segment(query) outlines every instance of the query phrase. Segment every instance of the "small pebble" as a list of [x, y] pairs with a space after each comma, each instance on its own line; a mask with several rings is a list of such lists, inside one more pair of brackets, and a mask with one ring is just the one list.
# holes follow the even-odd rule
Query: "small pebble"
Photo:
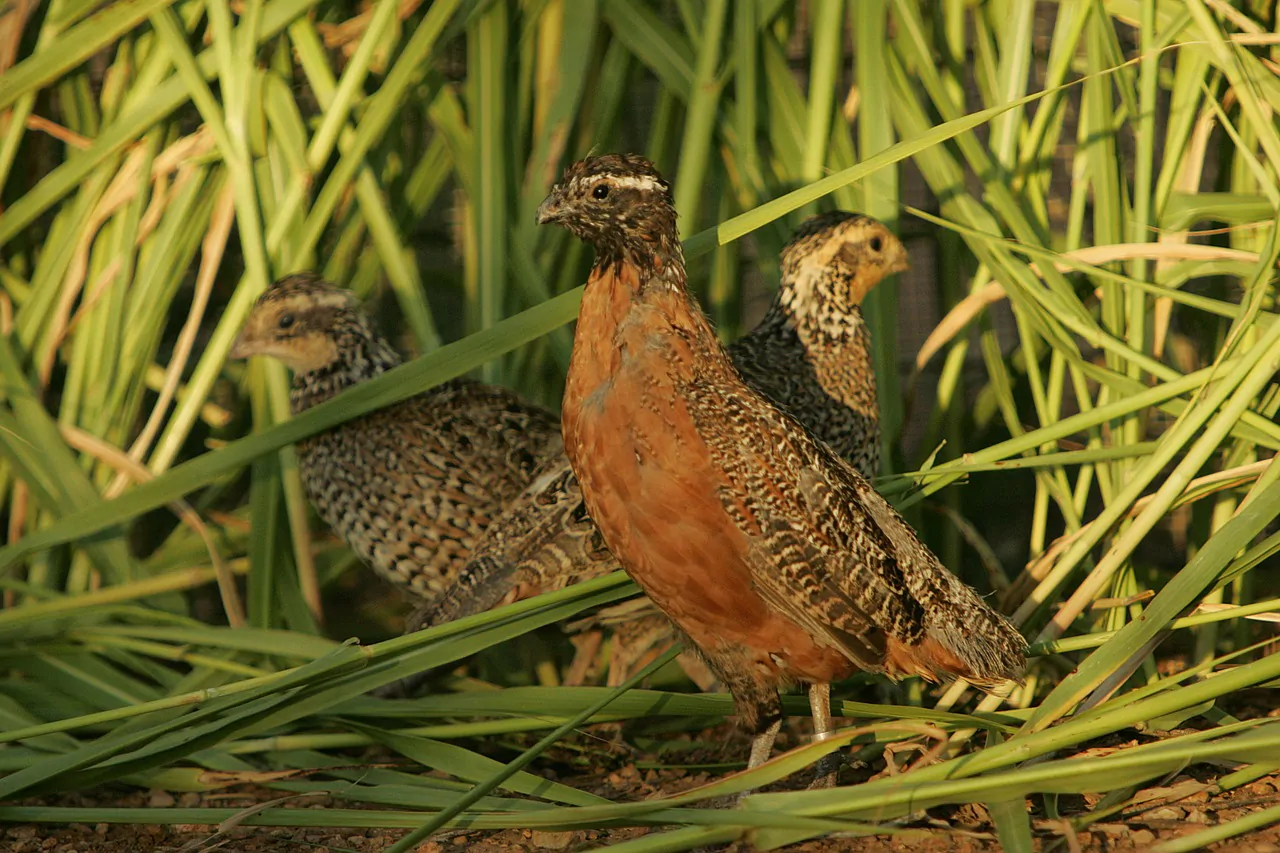
[[532, 831], [531, 840], [534, 845], [540, 848], [558, 850], [567, 848], [573, 841], [574, 833], [567, 831], [558, 832], [538, 831]]
[[1129, 838], [1137, 849], [1144, 849], [1150, 845], [1155, 841], [1155, 834], [1149, 830], [1141, 829], [1133, 831], [1129, 834]]
[[172, 794], [163, 790], [155, 789], [150, 792], [148, 800], [148, 806], [152, 808], [169, 808], [174, 806], [176, 801]]

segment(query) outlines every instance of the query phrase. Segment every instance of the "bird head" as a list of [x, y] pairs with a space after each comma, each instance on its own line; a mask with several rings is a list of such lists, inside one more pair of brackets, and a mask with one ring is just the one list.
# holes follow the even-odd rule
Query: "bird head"
[[795, 315], [848, 316], [860, 305], [867, 293], [888, 275], [906, 270], [909, 266], [904, 245], [884, 224], [868, 216], [840, 210], [811, 217], [803, 222], [781, 253], [780, 301]]
[[611, 154], [587, 158], [571, 165], [538, 208], [536, 221], [540, 224], [554, 223], [564, 227], [596, 248], [599, 254], [608, 255], [625, 247], [640, 248], [647, 243], [651, 250], [667, 238], [675, 237], [675, 215], [670, 186], [647, 159], [635, 154]]
[[229, 358], [242, 359], [260, 355], [278, 359], [296, 374], [303, 374], [329, 367], [341, 357], [346, 337], [370, 337], [372, 332], [356, 298], [350, 291], [334, 286], [312, 273], [299, 273], [282, 278], [270, 286], [257, 300], [229, 354]]

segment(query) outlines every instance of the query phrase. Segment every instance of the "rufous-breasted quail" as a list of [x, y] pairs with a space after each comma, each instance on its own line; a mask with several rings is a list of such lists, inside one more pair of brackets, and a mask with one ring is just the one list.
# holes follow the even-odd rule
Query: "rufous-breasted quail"
[[[838, 211], [808, 217], [780, 252], [780, 286], [763, 320], [750, 332], [727, 348], [744, 381], [798, 420], [868, 478], [878, 473], [880, 431], [875, 376], [871, 361], [871, 338], [860, 308], [864, 296], [887, 276], [908, 268], [905, 246], [882, 222], [860, 214]], [[534, 482], [490, 527], [452, 586], [439, 601], [425, 603], [409, 626], [425, 628], [620, 569], [586, 512], [567, 459], [562, 457], [540, 471]], [[639, 660], [675, 638], [668, 619], [648, 608], [630, 602], [602, 611], [597, 619], [582, 624], [610, 626], [615, 632], [608, 682], [620, 683]], [[696, 671], [690, 673], [705, 686], [707, 679]]]
[[587, 511], [619, 563], [696, 647], [735, 699], [740, 715], [753, 734], [749, 766], [757, 766], [769, 757], [781, 721], [780, 688], [792, 682], [808, 683], [816, 732], [830, 729], [829, 684], [859, 670], [902, 676], [958, 676], [987, 687], [1021, 675], [1026, 644], [1015, 628], [945, 568], [860, 472], [743, 380], [686, 287], [685, 267], [669, 185], [646, 159], [633, 155], [605, 155], [572, 165], [538, 209], [538, 221], [563, 226], [595, 248], [596, 257], [580, 310], [561, 417], [565, 451], [581, 488]]

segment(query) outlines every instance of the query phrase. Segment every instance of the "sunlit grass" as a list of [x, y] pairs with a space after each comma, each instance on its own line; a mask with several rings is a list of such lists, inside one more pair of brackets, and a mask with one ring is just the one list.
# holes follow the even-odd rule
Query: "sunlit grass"
[[[1226, 789], [1280, 768], [1280, 740], [1270, 720], [1236, 720], [1223, 698], [1280, 680], [1279, 659], [1265, 654], [1277, 590], [1263, 571], [1280, 545], [1270, 526], [1279, 511], [1279, 323], [1275, 323], [1280, 91], [1268, 22], [1195, 0], [1036, 3], [887, 0], [811, 3], [803, 21], [792, 3], [452, 0], [417, 5], [381, 0], [362, 9], [314, 0], [147, 2], [129, 5], [56, 3], [2, 19], [22, 35], [16, 64], [0, 73], [0, 317], [0, 483], [9, 535], [1, 556], [0, 798], [78, 790], [110, 782], [193, 791], [252, 782], [285, 791], [333, 790], [383, 811], [266, 809], [244, 823], [320, 826], [588, 828], [617, 822], [667, 828], [617, 846], [629, 851], [682, 850], [748, 835], [765, 848], [837, 831], [863, 833], [929, 805], [986, 802], [1007, 850], [1028, 850], [1027, 796], [1108, 793], [1099, 810], [1068, 817], [1076, 829], [1111, 815], [1142, 784], [1194, 763], [1237, 763], [1218, 783]], [[319, 592], [344, 558], [314, 541], [290, 443], [471, 370], [555, 404], [589, 255], [578, 242], [534, 225], [533, 211], [563, 166], [589, 149], [647, 151], [671, 177], [696, 285], [714, 319], [735, 330], [746, 256], [768, 277], [788, 228], [812, 210], [841, 205], [929, 235], [910, 247], [934, 262], [941, 323], [907, 386], [899, 384], [901, 299], [883, 287], [868, 302], [890, 465], [879, 485], [903, 507], [942, 503], [953, 520], [929, 525], [933, 546], [956, 568], [981, 542], [983, 483], [1030, 477], [1035, 491], [1001, 601], [1035, 645], [1026, 684], [1004, 700], [910, 686], [899, 705], [844, 701], [851, 729], [680, 797], [616, 804], [538, 776], [535, 747], [513, 768], [466, 748], [468, 739], [569, 732], [585, 721], [728, 715], [728, 697], [564, 687], [458, 690], [398, 703], [369, 698], [370, 690], [424, 667], [440, 667], [634, 591], [624, 577], [609, 578], [409, 637], [366, 646], [325, 639]], [[223, 363], [248, 306], [272, 277], [307, 266], [393, 304], [420, 358], [299, 417], [289, 419], [283, 370]], [[844, 745], [871, 762], [897, 740], [938, 745], [941, 762], [846, 789], [752, 795], [734, 812], [692, 806], [781, 777]], [[0, 807], [0, 821], [218, 823], [231, 811]], [[377, 744], [451, 779], [376, 767], [352, 776], [332, 751]], [[1130, 727], [1170, 730], [1192, 719], [1202, 730], [1092, 757], [1069, 757], [1083, 745]], [[916, 448], [902, 446], [907, 395], [929, 381], [937, 401]], [[1178, 522], [1187, 559], [1178, 572], [1140, 548]], [[192, 591], [216, 584], [230, 625], [207, 625], [191, 616]], [[1266, 811], [1166, 846], [1175, 851], [1248, 831], [1274, 816]], [[916, 211], [903, 196], [907, 162], [921, 174], [938, 207]], [[1188, 651], [1182, 673], [1155, 666], [1171, 644]], [[421, 248], [428, 237], [451, 243], [444, 261]], [[182, 524], [157, 523], [151, 510], [179, 512]], [[235, 479], [249, 465], [247, 510]], [[1007, 304], [1010, 335], [994, 318]]]

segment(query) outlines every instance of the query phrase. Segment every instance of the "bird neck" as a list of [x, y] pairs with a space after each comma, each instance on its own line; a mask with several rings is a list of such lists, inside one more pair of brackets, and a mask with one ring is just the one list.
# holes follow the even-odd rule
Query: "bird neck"
[[[629, 268], [637, 272], [627, 302], [618, 318], [637, 305], [660, 306], [660, 310], [675, 324], [706, 338], [708, 342], [715, 342], [715, 333], [701, 307], [688, 290], [687, 277], [682, 245], [676, 232], [673, 217], [669, 227], [649, 232], [652, 236], [642, 240], [635, 240], [624, 248], [620, 269]], [[623, 281], [631, 281], [630, 277], [622, 276]]]
[[371, 331], [362, 329], [342, 332], [336, 339], [337, 358], [322, 368], [294, 375], [290, 396], [292, 412], [296, 414], [328, 400], [350, 387], [373, 378], [401, 364], [402, 359], [386, 340]]
[[845, 311], [798, 311], [797, 306], [785, 298], [781, 290], [763, 320], [746, 338], [764, 349], [767, 342], [781, 344], [783, 350], [803, 353], [803, 358], [812, 366], [813, 374], [825, 394], [856, 412], [878, 419], [875, 374], [872, 361], [871, 336], [859, 305]]
[[644, 340], [651, 335], [664, 336], [678, 329], [678, 334], [706, 349], [718, 344], [708, 322], [687, 291], [682, 251], [677, 238], [671, 236], [656, 240], [631, 240], [611, 252], [596, 242], [597, 262], [588, 281], [579, 312], [565, 396], [566, 436], [574, 429], [573, 401], [594, 400], [597, 389], [609, 387], [627, 358], [647, 349]]
[[594, 245], [597, 257], [594, 273], [599, 274], [622, 265], [634, 267], [639, 274], [636, 280], [641, 292], [653, 288], [683, 292], [686, 288], [686, 275], [683, 248], [679, 238], [673, 209], [646, 210], [624, 232], [612, 231], [596, 235], [590, 240]]

